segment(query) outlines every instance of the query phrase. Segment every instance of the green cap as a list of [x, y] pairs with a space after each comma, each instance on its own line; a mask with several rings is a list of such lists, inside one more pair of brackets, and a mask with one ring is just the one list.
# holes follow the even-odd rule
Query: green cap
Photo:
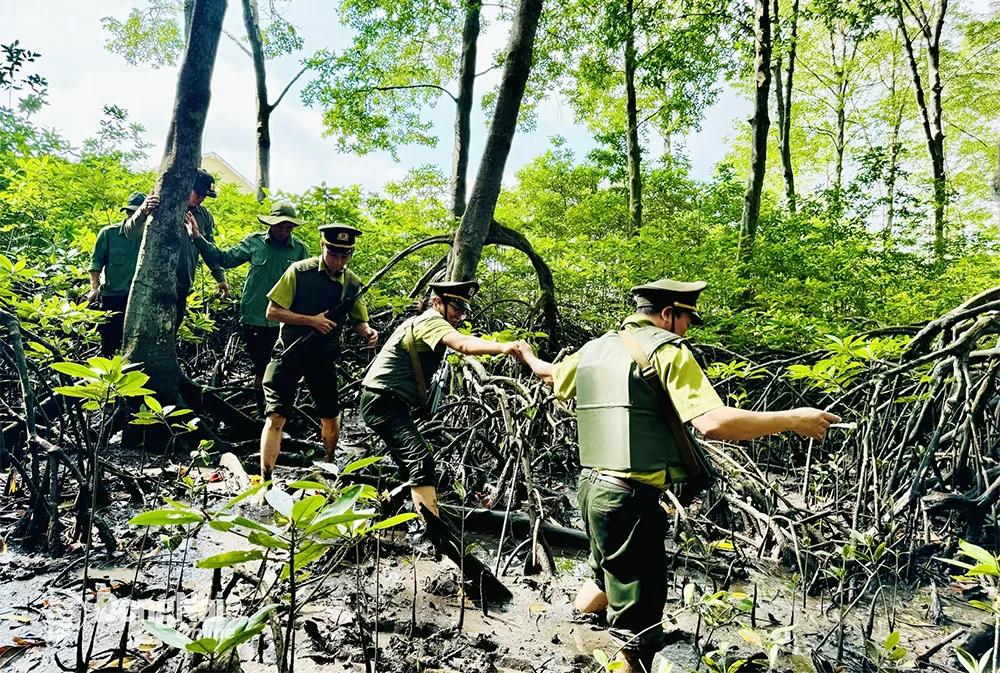
[[276, 225], [285, 222], [298, 226], [303, 223], [297, 219], [297, 213], [293, 205], [288, 202], [283, 201], [272, 203], [269, 215], [257, 215], [259, 221], [270, 226]]
[[141, 207], [146, 198], [146, 194], [138, 192], [133, 192], [129, 197], [125, 206], [120, 209], [121, 211], [128, 212], [133, 212]]
[[202, 169], [198, 169], [192, 189], [197, 194], [213, 198], [217, 197], [217, 194], [214, 190], [214, 185], [215, 179], [210, 173]]
[[478, 281], [471, 280], [460, 282], [442, 282], [430, 283], [429, 286], [433, 293], [447, 302], [454, 302], [462, 308], [468, 311], [471, 307], [471, 299], [475, 296], [478, 291], [480, 286]]
[[669, 306], [682, 309], [692, 313], [694, 318], [692, 324], [697, 325], [703, 324], [703, 320], [697, 308], [697, 303], [700, 293], [708, 286], [705, 281], [683, 282], [664, 278], [648, 284], [636, 286], [631, 289], [638, 308], [648, 307], [663, 308]]
[[321, 226], [318, 229], [321, 235], [321, 242], [325, 245], [343, 251], [352, 251], [355, 247], [357, 237], [361, 236], [363, 232], [357, 228], [341, 224], [330, 224]]

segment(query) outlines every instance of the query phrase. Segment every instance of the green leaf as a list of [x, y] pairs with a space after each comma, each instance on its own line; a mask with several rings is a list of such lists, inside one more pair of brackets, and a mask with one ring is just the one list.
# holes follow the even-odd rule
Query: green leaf
[[152, 411], [157, 414], [162, 413], [162, 405], [153, 397], [148, 395], [144, 397], [144, 404]]
[[326, 498], [321, 495], [314, 495], [302, 499], [294, 504], [292, 511], [291, 518], [297, 525], [307, 523], [311, 520], [316, 513], [326, 502]]
[[162, 526], [181, 525], [201, 522], [204, 520], [201, 514], [193, 511], [176, 510], [168, 509], [160, 509], [142, 513], [132, 518], [128, 523], [137, 526]]
[[240, 502], [252, 496], [271, 485], [272, 481], [268, 480], [247, 490], [228, 501], [216, 514], [220, 514], [224, 512]]
[[367, 513], [351, 512], [340, 514], [330, 514], [325, 510], [317, 516], [302, 535], [309, 535], [324, 530], [333, 526], [358, 521], [364, 519], [369, 519], [374, 517], [374, 513]]
[[385, 456], [376, 456], [374, 457], [367, 457], [352, 462], [343, 468], [342, 474], [346, 475], [359, 470], [383, 460]]
[[969, 605], [976, 608], [992, 614], [996, 612], [993, 606], [982, 601], [976, 600], [970, 600]]
[[258, 531], [254, 531], [249, 534], [247, 538], [250, 543], [266, 548], [289, 549], [288, 543], [270, 534]]
[[192, 642], [189, 637], [173, 628], [162, 625], [147, 619], [142, 621], [145, 630], [166, 644], [177, 648], [184, 649], [188, 644]]
[[279, 604], [269, 604], [262, 607], [252, 615], [249, 617], [248, 628], [253, 628], [262, 624], [269, 614], [279, 607]]
[[417, 513], [410, 512], [396, 515], [370, 526], [368, 530], [376, 530], [388, 528], [400, 524], [418, 517]]
[[187, 644], [185, 648], [188, 651], [196, 654], [209, 655], [213, 654], [219, 643], [215, 638], [205, 637]]
[[301, 480], [290, 483], [288, 486], [293, 489], [308, 490], [319, 490], [328, 491], [329, 489], [326, 485], [315, 481], [305, 480]]
[[606, 668], [610, 660], [607, 654], [603, 650], [599, 649], [596, 649], [592, 652], [595, 659], [601, 666]]
[[67, 375], [85, 379], [91, 381], [100, 381], [100, 376], [88, 367], [81, 364], [70, 362], [57, 362], [50, 365], [51, 368], [59, 372]]
[[977, 561], [979, 564], [991, 566], [997, 568], [998, 564], [998, 560], [996, 556], [983, 548], [963, 540], [959, 540], [959, 546], [961, 552]]
[[263, 559], [263, 552], [259, 550], [235, 550], [208, 557], [197, 562], [195, 567], [211, 569], [229, 567], [250, 561]]
[[891, 661], [897, 661], [902, 658], [906, 655], [906, 651], [903, 647], [899, 647], [894, 649], [889, 653], [888, 658]]
[[888, 651], [896, 647], [900, 640], [900, 634], [897, 630], [888, 635], [884, 642], [884, 649]]

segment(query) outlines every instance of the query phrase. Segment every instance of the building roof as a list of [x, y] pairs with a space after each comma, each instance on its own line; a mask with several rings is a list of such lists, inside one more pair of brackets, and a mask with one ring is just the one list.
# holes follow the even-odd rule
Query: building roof
[[[202, 155], [203, 167], [206, 163], [210, 164], [205, 168], [211, 172], [217, 172], [221, 174], [220, 181], [232, 183], [236, 184], [246, 193], [252, 194], [256, 193], [256, 186], [253, 182], [249, 180], [233, 166], [215, 152], [209, 152]], [[216, 161], [219, 167], [211, 166]]]

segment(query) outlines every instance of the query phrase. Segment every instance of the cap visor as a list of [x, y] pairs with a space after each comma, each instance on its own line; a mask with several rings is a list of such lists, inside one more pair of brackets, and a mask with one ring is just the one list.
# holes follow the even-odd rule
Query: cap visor
[[288, 217], [280, 216], [258, 215], [257, 217], [260, 222], [269, 226], [272, 226], [287, 222], [295, 226], [299, 226], [303, 223], [295, 219]]
[[215, 198], [217, 197], [217, 192], [213, 190], [208, 190], [205, 194], [206, 197]]
[[139, 206], [125, 206], [120, 209], [121, 212], [125, 212], [132, 213], [139, 209]]

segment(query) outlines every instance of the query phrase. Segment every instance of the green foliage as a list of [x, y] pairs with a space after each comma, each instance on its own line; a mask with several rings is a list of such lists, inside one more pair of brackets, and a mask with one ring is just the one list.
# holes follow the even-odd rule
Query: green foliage
[[[84, 409], [93, 410], [116, 403], [120, 398], [152, 395], [153, 391], [147, 389], [142, 386], [149, 380], [148, 376], [124, 363], [119, 355], [109, 360], [102, 357], [90, 358], [86, 365], [72, 362], [59, 362], [49, 365], [56, 371], [80, 380], [74, 385], [55, 387], [54, 391], [64, 396], [82, 398], [87, 400], [83, 405]], [[152, 398], [146, 396], [147, 402]]]
[[182, 8], [181, 0], [149, 0], [146, 9], [133, 8], [126, 19], [122, 21], [110, 16], [102, 19], [103, 28], [110, 34], [105, 46], [108, 51], [122, 56], [131, 65], [148, 64], [155, 68], [166, 66], [175, 66], [184, 46], [184, 35], [180, 22], [184, 19], [177, 17]]
[[149, 620], [143, 620], [143, 626], [148, 632], [166, 644], [179, 649], [184, 649], [191, 653], [208, 656], [210, 669], [219, 657], [235, 651], [236, 647], [261, 633], [266, 625], [266, 620], [272, 611], [278, 608], [279, 604], [269, 604], [262, 607], [250, 616], [244, 616], [231, 620], [221, 614], [204, 619], [198, 638], [194, 640], [177, 629]]

